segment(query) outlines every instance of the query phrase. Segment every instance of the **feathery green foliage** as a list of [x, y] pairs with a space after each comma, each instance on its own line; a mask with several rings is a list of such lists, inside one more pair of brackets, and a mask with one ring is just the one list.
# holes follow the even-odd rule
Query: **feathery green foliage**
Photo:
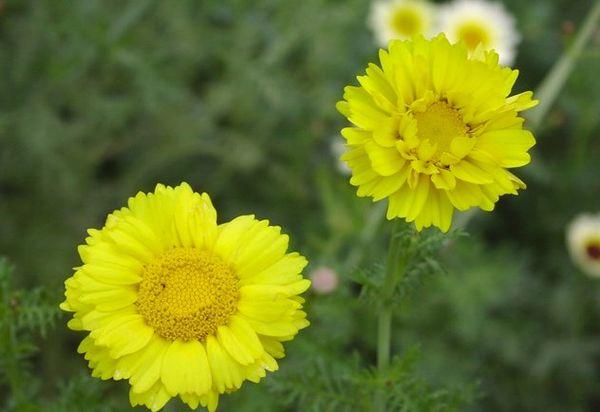
[[280, 379], [270, 381], [272, 390], [287, 406], [302, 405], [305, 411], [336, 411], [345, 412], [360, 411], [369, 412], [373, 410], [372, 394], [380, 388], [384, 386], [386, 400], [389, 410], [407, 412], [444, 412], [461, 411], [476, 398], [475, 386], [447, 390], [433, 389], [418, 373], [418, 365], [421, 352], [416, 347], [410, 349], [402, 356], [396, 357], [383, 375], [364, 365], [356, 354], [350, 358], [336, 359], [316, 357], [307, 361], [305, 370], [284, 372]]
[[40, 288], [30, 291], [16, 290], [13, 283], [13, 269], [5, 258], [0, 258], [0, 385], [8, 387], [4, 391], [0, 388], [0, 395], [3, 391], [7, 396], [1, 396], [0, 407], [4, 407], [10, 410], [27, 410], [35, 406], [35, 399], [38, 394], [40, 383], [35, 377], [35, 372], [31, 363], [31, 356], [37, 352], [36, 342], [40, 336], [45, 338], [49, 330], [55, 323], [59, 316], [59, 311], [56, 305], [50, 302], [44, 290]]
[[393, 291], [387, 290], [384, 282], [386, 267], [383, 262], [372, 263], [370, 267], [352, 272], [350, 276], [352, 280], [361, 286], [361, 298], [365, 299], [367, 305], [375, 307], [383, 305], [400, 305], [407, 299], [415, 288], [422, 284], [426, 277], [434, 275], [442, 275], [447, 274], [447, 270], [438, 258], [439, 251], [455, 240], [466, 235], [463, 230], [457, 229], [445, 234], [435, 229], [426, 230], [420, 236], [416, 236], [416, 231], [407, 225], [402, 225], [403, 229], [392, 235], [397, 239], [400, 255], [394, 258], [404, 260], [404, 273]]
[[52, 381], [53, 389], [51, 397], [44, 393], [43, 383], [35, 369], [39, 367], [39, 353], [45, 339], [50, 339], [61, 315], [55, 300], [48, 290], [40, 287], [30, 290], [19, 289], [15, 287], [14, 269], [5, 258], [0, 257], [0, 396], [0, 410], [20, 412], [76, 412], [87, 410], [106, 412], [120, 410], [117, 406], [103, 398], [106, 391], [101, 382], [81, 373], [77, 377]]

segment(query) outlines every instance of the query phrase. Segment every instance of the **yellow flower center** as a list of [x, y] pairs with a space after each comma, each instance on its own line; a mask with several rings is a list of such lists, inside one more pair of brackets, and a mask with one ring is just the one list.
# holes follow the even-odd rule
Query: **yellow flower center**
[[457, 30], [457, 35], [458, 39], [466, 44], [469, 50], [474, 50], [481, 43], [485, 49], [491, 47], [492, 37], [490, 31], [486, 26], [478, 22], [464, 22]]
[[410, 36], [421, 33], [423, 29], [423, 22], [421, 17], [417, 10], [407, 7], [399, 7], [393, 13], [391, 19], [391, 25], [394, 31], [399, 34], [405, 36]]
[[455, 137], [466, 135], [468, 129], [464, 122], [460, 113], [449, 104], [443, 101], [439, 101], [430, 105], [425, 111], [413, 113], [417, 123], [417, 135], [420, 141], [427, 140], [433, 145], [437, 145], [437, 152], [449, 152], [452, 141]]
[[165, 339], [186, 341], [195, 340], [203, 340], [208, 336], [215, 333], [219, 326], [227, 323], [230, 317], [236, 310], [239, 296], [238, 279], [233, 270], [217, 256], [209, 252], [190, 248], [174, 248], [162, 254], [144, 268], [136, 305], [149, 326], [153, 327], [156, 333]]

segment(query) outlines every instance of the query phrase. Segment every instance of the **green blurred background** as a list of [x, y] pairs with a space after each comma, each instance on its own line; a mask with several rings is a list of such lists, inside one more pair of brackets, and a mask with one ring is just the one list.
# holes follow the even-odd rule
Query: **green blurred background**
[[[324, 264], [337, 270], [342, 280], [339, 289], [329, 296], [308, 293], [308, 310], [312, 325], [291, 344], [281, 369], [262, 385], [246, 384], [241, 392], [222, 398], [222, 411], [314, 411], [278, 386], [296, 372], [315, 373], [315, 357], [329, 364], [347, 361], [356, 353], [366, 365], [374, 360], [374, 312], [357, 301], [358, 287], [349, 280], [350, 271], [384, 259], [387, 226], [378, 220], [379, 209], [368, 200], [356, 198], [329, 147], [346, 121], [333, 109], [344, 88], [377, 55], [373, 36], [366, 24], [369, 0], [343, 0], [67, 1], [4, 1], [0, 2], [0, 253], [16, 266], [13, 281], [19, 289], [41, 288], [52, 308], [61, 300], [62, 283], [78, 263], [76, 245], [82, 242], [87, 228], [101, 226], [106, 215], [139, 190], [150, 191], [157, 182], [175, 185], [182, 181], [211, 194], [222, 221], [250, 212], [284, 227], [294, 247], [311, 259], [309, 271]], [[466, 411], [600, 411], [600, 282], [582, 275], [570, 262], [564, 243], [566, 225], [577, 213], [600, 210], [600, 34], [597, 30], [556, 103], [538, 131], [533, 164], [517, 172], [529, 185], [520, 196], [502, 198], [493, 214], [477, 213], [465, 229], [471, 236], [451, 243], [443, 253], [449, 274], [425, 279], [398, 313], [394, 328], [396, 353], [419, 344], [420, 356], [414, 372], [436, 388], [477, 386], [478, 395]], [[66, 330], [63, 315], [45, 336], [29, 334], [40, 351], [19, 361], [29, 364], [30, 401], [11, 407], [9, 385], [0, 375], [0, 407], [9, 410], [128, 410], [126, 384], [91, 380], [83, 359], [74, 351], [82, 335]], [[570, 43], [592, 0], [506, 0], [505, 5], [514, 14], [523, 38], [515, 65], [521, 71], [516, 91], [534, 89]], [[176, 402], [166, 410], [184, 410]]]

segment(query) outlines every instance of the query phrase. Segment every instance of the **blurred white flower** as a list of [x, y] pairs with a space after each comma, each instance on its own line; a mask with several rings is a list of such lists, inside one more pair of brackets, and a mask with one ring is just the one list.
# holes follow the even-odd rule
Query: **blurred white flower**
[[514, 17], [509, 13], [501, 3], [482, 0], [457, 0], [439, 7], [436, 32], [444, 32], [451, 42], [463, 41], [472, 52], [481, 43], [485, 50], [494, 49], [499, 55], [499, 60], [502, 65], [512, 65], [516, 52], [516, 46], [520, 40], [520, 35], [517, 30]]
[[336, 165], [339, 172], [344, 175], [348, 176], [351, 174], [351, 170], [347, 164], [341, 160], [341, 156], [347, 151], [344, 141], [340, 136], [336, 136], [331, 140], [330, 149], [332, 154], [336, 160]]
[[571, 257], [576, 265], [585, 273], [594, 277], [600, 277], [600, 213], [595, 215], [585, 214], [578, 216], [569, 226], [567, 232], [567, 243]]
[[309, 274], [312, 283], [312, 287], [316, 293], [321, 294], [329, 294], [333, 292], [337, 287], [339, 283], [338, 276], [334, 270], [325, 266], [323, 266], [316, 269]]
[[387, 47], [391, 39], [406, 39], [418, 34], [421, 34], [426, 36], [431, 35], [434, 22], [434, 5], [424, 0], [380, 0], [373, 3], [370, 18], [370, 25], [375, 34], [378, 43], [383, 47]]

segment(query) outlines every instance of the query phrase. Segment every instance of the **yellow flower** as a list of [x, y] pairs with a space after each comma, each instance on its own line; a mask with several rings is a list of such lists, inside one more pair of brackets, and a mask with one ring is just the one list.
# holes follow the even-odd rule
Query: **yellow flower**
[[345, 87], [344, 100], [338, 103], [338, 109], [354, 126], [341, 130], [348, 147], [342, 158], [352, 170], [351, 184], [358, 187], [357, 196], [370, 196], [375, 201], [388, 198], [387, 219], [400, 217], [415, 223], [418, 230], [433, 225], [446, 232], [450, 227], [454, 209], [465, 210], [475, 206], [487, 211], [492, 211], [500, 195], [516, 193], [526, 185], [506, 169], [524, 166], [530, 162], [528, 150], [536, 143], [532, 133], [522, 128], [523, 120], [517, 113], [537, 105], [530, 92], [509, 96], [519, 72], [498, 66], [497, 53], [479, 51], [470, 56], [464, 44], [452, 45], [442, 34], [430, 41], [420, 36], [411, 41], [392, 41], [388, 51], [380, 50], [381, 67], [370, 63], [365, 75], [357, 77], [361, 87]]
[[66, 282], [66, 299], [61, 308], [74, 314], [68, 325], [71, 329], [89, 332], [78, 348], [93, 370], [92, 375], [104, 379], [127, 379], [130, 384], [130, 401], [132, 405], [144, 405], [154, 411], [161, 409], [171, 397], [178, 396], [194, 410], [201, 404], [214, 412], [220, 394], [237, 390], [245, 380], [257, 382], [268, 372], [279, 369], [276, 359], [284, 356], [282, 341], [289, 340], [309, 324], [302, 309], [303, 299], [299, 296], [311, 283], [300, 275], [308, 261], [297, 253], [287, 253], [288, 237], [280, 233], [280, 229], [246, 214], [218, 226], [216, 212], [208, 195], [195, 193], [184, 183], [174, 188], [157, 185], [154, 193], [140, 193], [129, 199], [127, 206], [109, 215], [102, 230], [91, 229], [85, 244], [78, 248], [83, 263]]
[[369, 22], [379, 44], [386, 47], [391, 39], [406, 39], [421, 34], [425, 35], [430, 33], [433, 29], [434, 15], [434, 6], [427, 1], [423, 0], [378, 0], [372, 4]]

